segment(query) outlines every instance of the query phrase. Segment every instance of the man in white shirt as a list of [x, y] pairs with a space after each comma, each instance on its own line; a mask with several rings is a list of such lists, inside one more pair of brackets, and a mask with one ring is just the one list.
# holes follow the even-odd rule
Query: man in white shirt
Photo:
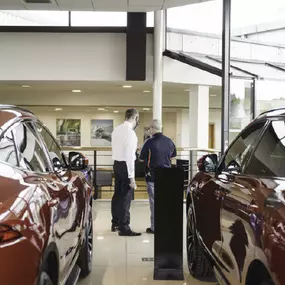
[[125, 122], [114, 129], [112, 136], [112, 157], [114, 161], [115, 187], [115, 191], [112, 200], [112, 232], [119, 230], [119, 235], [124, 236], [138, 236], [142, 234], [133, 232], [130, 227], [130, 207], [134, 189], [136, 189], [135, 174], [135, 168], [136, 152], [138, 141], [136, 134], [134, 130], [139, 124], [139, 112], [135, 109], [127, 109], [125, 116]]

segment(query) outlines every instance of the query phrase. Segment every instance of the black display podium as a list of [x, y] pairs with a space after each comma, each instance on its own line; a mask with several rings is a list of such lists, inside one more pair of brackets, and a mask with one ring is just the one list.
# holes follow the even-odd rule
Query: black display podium
[[183, 267], [183, 197], [184, 173], [181, 168], [170, 168], [168, 169], [158, 169], [155, 174], [155, 226], [154, 259], [154, 280], [184, 280]]

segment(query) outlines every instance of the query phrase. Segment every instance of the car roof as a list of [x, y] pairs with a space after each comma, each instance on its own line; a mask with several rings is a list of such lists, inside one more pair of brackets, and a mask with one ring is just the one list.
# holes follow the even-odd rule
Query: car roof
[[0, 105], [0, 134], [8, 128], [14, 123], [20, 119], [34, 119], [36, 118], [32, 112], [23, 108], [17, 106], [11, 105]]
[[258, 115], [257, 119], [265, 118], [270, 117], [276, 117], [285, 116], [285, 107], [281, 107], [281, 108], [272, 109], [264, 112], [259, 115]]

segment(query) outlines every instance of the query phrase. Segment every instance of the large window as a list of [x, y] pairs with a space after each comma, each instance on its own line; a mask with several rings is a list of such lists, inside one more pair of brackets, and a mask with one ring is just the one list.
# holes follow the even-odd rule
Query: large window
[[69, 22], [69, 17], [67, 11], [41, 11], [23, 10], [19, 11], [9, 10], [0, 10], [0, 26], [68, 26]]
[[71, 26], [105, 26], [103, 27], [119, 26], [123, 27], [127, 26], [127, 13], [125, 12], [99, 12], [95, 11], [93, 12], [71, 12]]
[[256, 81], [256, 86], [257, 114], [259, 114], [265, 111], [278, 108], [283, 107], [285, 106], [285, 82], [275, 81], [267, 81], [269, 80], [259, 81], [260, 80]]
[[248, 125], [251, 120], [251, 94], [252, 90], [251, 81], [247, 81], [239, 79], [231, 79], [230, 102], [230, 127], [229, 138], [230, 144], [234, 140], [239, 133]]
[[259, 144], [247, 168], [246, 173], [254, 175], [274, 177], [285, 177], [285, 123], [282, 119], [282, 121], [274, 121], [269, 127], [266, 131]]

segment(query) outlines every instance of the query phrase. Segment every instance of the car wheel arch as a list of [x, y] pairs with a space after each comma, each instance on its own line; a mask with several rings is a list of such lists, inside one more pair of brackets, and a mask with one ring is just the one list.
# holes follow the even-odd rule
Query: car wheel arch
[[40, 265], [39, 276], [42, 271], [43, 271], [47, 272], [52, 281], [53, 281], [54, 285], [57, 285], [59, 282], [59, 253], [56, 245], [53, 241], [52, 243], [50, 243], [44, 252], [42, 259], [41, 266]]
[[271, 280], [271, 276], [268, 270], [264, 264], [259, 260], [255, 259], [250, 265], [247, 273], [245, 285], [256, 285], [261, 283], [262, 281], [267, 280]]

